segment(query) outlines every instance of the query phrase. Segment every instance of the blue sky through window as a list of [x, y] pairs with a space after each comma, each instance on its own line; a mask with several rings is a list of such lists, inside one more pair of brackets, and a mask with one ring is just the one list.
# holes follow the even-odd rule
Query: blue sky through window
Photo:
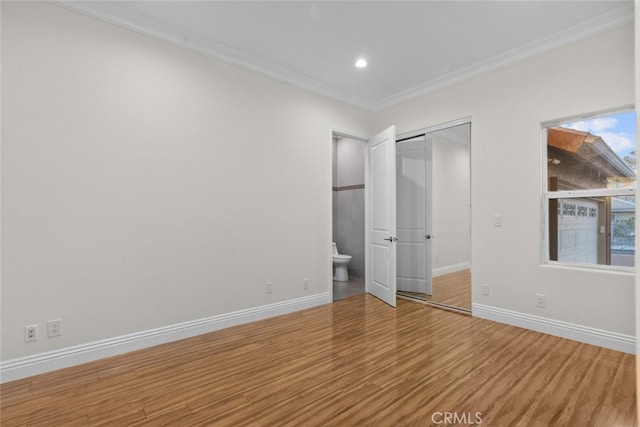
[[620, 113], [561, 125], [564, 127], [589, 132], [594, 135], [600, 136], [615, 152], [622, 159], [631, 153], [636, 151], [637, 143], [636, 114], [634, 110], [628, 112]]

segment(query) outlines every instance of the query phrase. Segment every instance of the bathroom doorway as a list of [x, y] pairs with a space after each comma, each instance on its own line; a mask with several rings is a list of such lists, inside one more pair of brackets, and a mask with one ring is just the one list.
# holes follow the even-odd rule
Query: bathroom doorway
[[336, 245], [338, 253], [352, 257], [347, 266], [348, 280], [335, 274], [335, 265], [333, 270], [334, 279], [342, 279], [333, 281], [333, 301], [365, 293], [365, 200], [364, 195], [365, 169], [364, 165], [365, 155], [365, 141], [356, 137], [342, 135], [334, 132], [332, 146], [332, 240]]

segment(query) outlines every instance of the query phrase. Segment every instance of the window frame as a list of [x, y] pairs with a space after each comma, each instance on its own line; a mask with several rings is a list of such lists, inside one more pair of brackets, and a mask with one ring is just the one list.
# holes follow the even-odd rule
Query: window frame
[[[550, 200], [573, 199], [624, 196], [636, 196], [638, 179], [636, 175], [636, 187], [631, 188], [627, 187], [577, 190], [564, 190], [550, 191], [548, 180], [548, 128], [574, 122], [592, 119], [636, 111], [633, 104], [625, 107], [601, 111], [595, 113], [578, 115], [544, 122], [541, 123], [541, 167], [542, 171], [541, 180], [541, 210], [542, 230], [541, 261], [542, 265], [570, 268], [583, 268], [604, 271], [635, 273], [636, 267], [587, 263], [569, 262], [550, 260], [550, 237], [549, 204]], [[637, 136], [638, 132], [636, 127], [636, 151], [637, 149]]]

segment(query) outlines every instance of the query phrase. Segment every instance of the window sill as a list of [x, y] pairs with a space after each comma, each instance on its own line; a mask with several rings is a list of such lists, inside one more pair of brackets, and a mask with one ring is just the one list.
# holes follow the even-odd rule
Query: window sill
[[581, 264], [577, 263], [573, 264], [553, 261], [548, 261], [540, 264], [541, 268], [555, 269], [581, 271], [586, 272], [585, 271], [609, 274], [614, 274], [635, 277], [635, 267], [614, 266], [606, 265]]

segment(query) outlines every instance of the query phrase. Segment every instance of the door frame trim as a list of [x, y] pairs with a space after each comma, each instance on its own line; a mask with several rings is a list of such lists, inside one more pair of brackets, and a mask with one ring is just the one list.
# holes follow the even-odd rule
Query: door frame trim
[[449, 128], [469, 123], [470, 125], [472, 122], [472, 116], [466, 116], [461, 118], [429, 126], [415, 130], [397, 134], [396, 137], [396, 141], [410, 138], [419, 136], [423, 134], [426, 134], [435, 132]]
[[[370, 137], [366, 134], [331, 126], [330, 129], [330, 143], [328, 152], [330, 169], [328, 176], [328, 183], [327, 187], [329, 190], [328, 197], [329, 195], [330, 217], [328, 235], [333, 236], [333, 169], [333, 155], [332, 148], [333, 140], [337, 138], [347, 138], [362, 141], [365, 145]], [[333, 276], [331, 272], [328, 287], [329, 302], [333, 303]], [[329, 264], [328, 271], [332, 272], [333, 266], [331, 245], [327, 245], [327, 250], [329, 254]], [[365, 293], [367, 292], [366, 281], [366, 258], [365, 261]], [[364, 155], [366, 160], [366, 149], [363, 155]], [[366, 204], [365, 206], [365, 217], [366, 215]], [[331, 241], [334, 239], [331, 236]]]

